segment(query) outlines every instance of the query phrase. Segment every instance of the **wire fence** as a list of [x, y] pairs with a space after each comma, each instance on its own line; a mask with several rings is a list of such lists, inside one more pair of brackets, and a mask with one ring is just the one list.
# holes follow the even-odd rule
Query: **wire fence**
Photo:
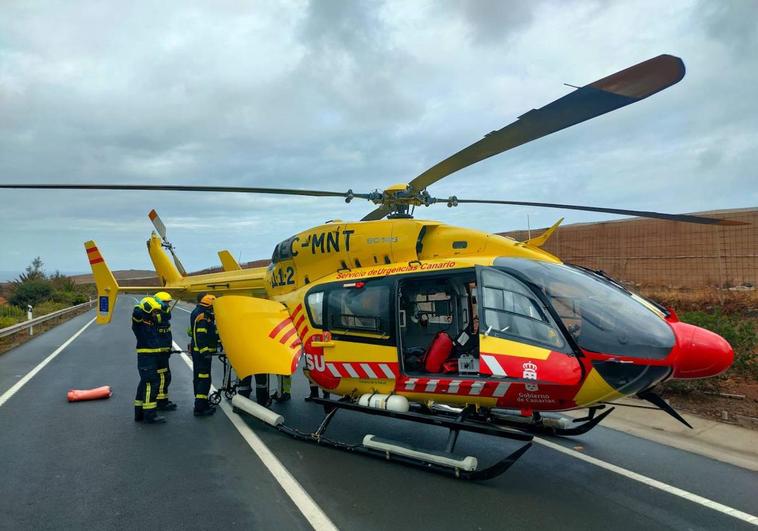
[[[618, 280], [643, 291], [672, 290], [684, 291], [713, 290], [753, 293], [758, 282], [758, 208], [717, 211], [697, 214], [749, 223], [748, 225], [732, 226], [703, 225], [637, 218], [623, 220], [569, 225], [559, 228], [543, 247], [563, 261], [601, 270]], [[521, 241], [529, 238], [528, 230], [501, 233]], [[543, 230], [531, 230], [532, 237], [540, 234]]]

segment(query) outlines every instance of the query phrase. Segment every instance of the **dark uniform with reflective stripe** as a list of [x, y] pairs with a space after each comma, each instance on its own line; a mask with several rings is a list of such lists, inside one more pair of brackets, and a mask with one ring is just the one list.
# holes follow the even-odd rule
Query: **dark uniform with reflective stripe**
[[150, 420], [156, 418], [157, 396], [160, 381], [158, 374], [158, 357], [161, 350], [157, 328], [157, 312], [148, 312], [140, 305], [136, 305], [133, 311], [132, 318], [132, 329], [136, 338], [137, 362], [140, 378], [134, 402], [135, 410], [135, 421]]
[[191, 341], [190, 345], [193, 363], [193, 379], [195, 398], [195, 414], [215, 409], [209, 404], [208, 397], [211, 384], [211, 377], [210, 379], [212, 355], [217, 353], [219, 340], [215, 323], [215, 318], [212, 306], [198, 305], [193, 311], [190, 317], [191, 329]]
[[159, 383], [157, 398], [158, 409], [160, 410], [176, 406], [170, 406], [171, 403], [168, 396], [168, 389], [171, 382], [171, 373], [169, 364], [170, 354], [173, 348], [173, 341], [170, 324], [171, 314], [169, 310], [161, 310], [158, 314], [158, 322], [157, 329], [161, 351], [157, 356]]

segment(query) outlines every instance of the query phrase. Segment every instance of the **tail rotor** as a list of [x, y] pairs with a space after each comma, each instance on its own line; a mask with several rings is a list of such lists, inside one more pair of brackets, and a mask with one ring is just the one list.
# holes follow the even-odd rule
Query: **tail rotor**
[[165, 224], [162, 221], [155, 209], [152, 209], [148, 215], [156, 230], [160, 236], [162, 241], [162, 246], [169, 251], [173, 258], [173, 260], [179, 272], [183, 276], [187, 276], [186, 271], [175, 252], [173, 244], [167, 239], [167, 233]]

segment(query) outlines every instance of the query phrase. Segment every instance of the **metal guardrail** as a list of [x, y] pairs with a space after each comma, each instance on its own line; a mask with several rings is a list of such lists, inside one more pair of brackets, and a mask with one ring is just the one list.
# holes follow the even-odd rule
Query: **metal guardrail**
[[95, 305], [96, 299], [81, 304], [60, 310], [29, 320], [21, 322], [6, 328], [0, 329], [0, 338], [2, 338], [30, 328], [34, 326], [64, 315], [85, 307], [92, 307]]

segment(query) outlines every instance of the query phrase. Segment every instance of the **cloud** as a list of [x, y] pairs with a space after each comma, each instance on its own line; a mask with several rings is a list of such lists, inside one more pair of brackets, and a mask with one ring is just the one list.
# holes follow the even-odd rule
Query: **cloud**
[[752, 55], [758, 42], [758, 3], [736, 0], [725, 0], [721, 2], [708, 2], [700, 0], [697, 6], [699, 17], [705, 30], [706, 35], [722, 42], [733, 49], [736, 53]]
[[[410, 180], [430, 166], [535, 107], [540, 107], [572, 90], [561, 83], [584, 84], [663, 52], [683, 56], [689, 72], [681, 83], [645, 101], [518, 148], [453, 174], [430, 189], [435, 196], [488, 197], [591, 204], [679, 212], [755, 205], [758, 125], [753, 95], [758, 64], [754, 4], [747, 2], [693, 4], [689, 1], [628, 3], [461, 1], [296, 1], [166, 5], [135, 1], [117, 10], [104, 3], [4, 2], [0, 9], [0, 182], [91, 182], [241, 185], [367, 191]], [[269, 256], [274, 243], [328, 218], [358, 219], [373, 207], [361, 201], [219, 194], [0, 191], [0, 248], [15, 250], [2, 255], [1, 270], [20, 269], [38, 254], [54, 269], [87, 270], [81, 242], [95, 237], [114, 267], [147, 267], [144, 241], [152, 229], [145, 215], [154, 206], [161, 214], [186, 266], [195, 270], [216, 262], [215, 251], [225, 247], [247, 259]], [[416, 214], [491, 232], [525, 226], [528, 212], [532, 226], [547, 225], [564, 214], [569, 222], [608, 218], [597, 214], [488, 206], [436, 207]]]

